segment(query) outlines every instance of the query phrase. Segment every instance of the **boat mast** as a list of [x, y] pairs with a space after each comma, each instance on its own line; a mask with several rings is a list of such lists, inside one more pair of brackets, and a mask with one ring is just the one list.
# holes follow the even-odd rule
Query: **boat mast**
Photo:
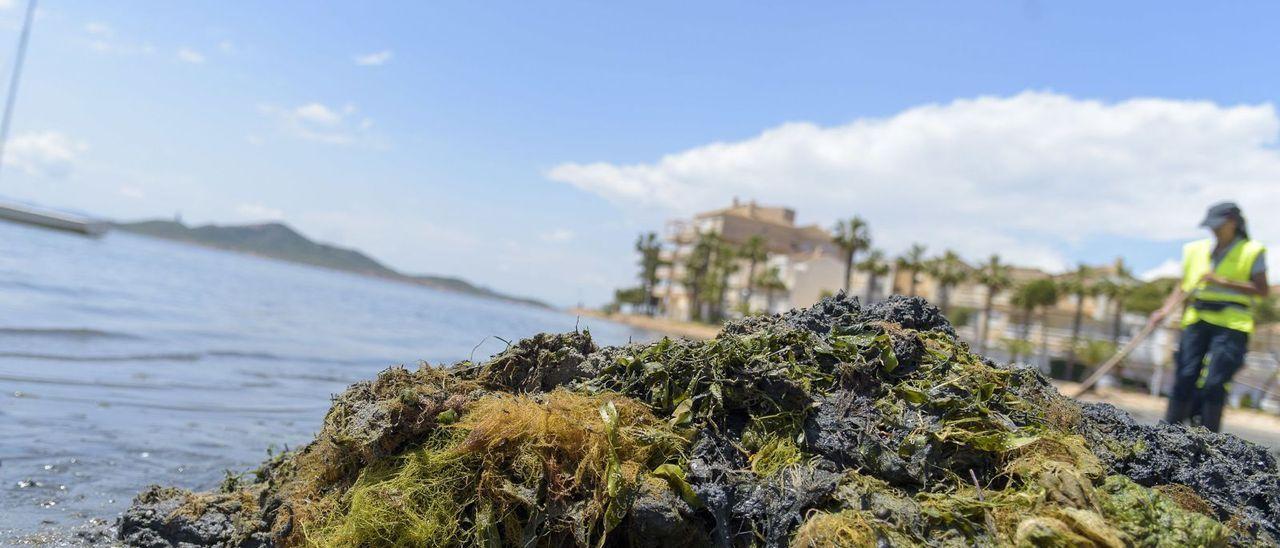
[[2, 119], [0, 119], [0, 171], [2, 171], [5, 151], [20, 78], [23, 66], [32, 23], [36, 6], [38, 0], [29, 0], [22, 29], [20, 35], [13, 69], [9, 84], [9, 88]]

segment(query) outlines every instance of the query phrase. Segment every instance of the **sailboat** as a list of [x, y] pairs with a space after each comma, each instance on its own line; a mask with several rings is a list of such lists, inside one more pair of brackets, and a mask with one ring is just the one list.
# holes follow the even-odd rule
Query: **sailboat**
[[[0, 202], [0, 220], [4, 220], [47, 228], [75, 232], [92, 236], [98, 236], [106, 232], [109, 226], [106, 222], [71, 213], [56, 211], [27, 204], [8, 202]], [[29, 0], [18, 44], [17, 52], [2, 119], [0, 119], [0, 167], [3, 167], [3, 157], [19, 83], [37, 0]]]

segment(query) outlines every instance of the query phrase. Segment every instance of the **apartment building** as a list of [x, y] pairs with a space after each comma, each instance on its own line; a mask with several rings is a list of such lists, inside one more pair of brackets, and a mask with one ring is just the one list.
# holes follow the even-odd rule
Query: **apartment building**
[[749, 261], [737, 259], [737, 268], [728, 278], [725, 310], [741, 312], [745, 304], [749, 310], [775, 312], [814, 303], [831, 288], [841, 286], [844, 273], [839, 257], [839, 250], [833, 243], [829, 232], [816, 224], [798, 225], [794, 209], [775, 206], [762, 206], [753, 201], [743, 202], [736, 199], [727, 207], [697, 214], [691, 219], [670, 221], [665, 228], [666, 247], [663, 251], [664, 266], [658, 271], [659, 283], [655, 292], [667, 317], [684, 320], [694, 317], [691, 291], [686, 286], [686, 260], [694, 250], [700, 234], [718, 234], [728, 245], [743, 246], [755, 235], [763, 238], [767, 259], [756, 267], [756, 275], [770, 268], [777, 268], [785, 289], [766, 290], [753, 287], [749, 279]]

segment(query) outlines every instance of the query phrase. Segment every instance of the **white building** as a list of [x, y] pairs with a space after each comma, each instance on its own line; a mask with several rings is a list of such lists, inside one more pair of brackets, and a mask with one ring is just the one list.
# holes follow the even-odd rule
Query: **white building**
[[[815, 303], [821, 296], [843, 286], [844, 268], [839, 259], [839, 250], [832, 242], [831, 233], [816, 225], [796, 225], [794, 209], [782, 207], [759, 206], [754, 202], [743, 203], [736, 200], [730, 207], [698, 214], [692, 219], [669, 222], [666, 231], [667, 246], [662, 256], [667, 264], [658, 270], [659, 282], [655, 292], [665, 314], [673, 319], [687, 320], [694, 317], [691, 290], [685, 284], [687, 259], [693, 252], [700, 234], [717, 234], [728, 244], [741, 247], [756, 235], [763, 238], [767, 259], [752, 271], [748, 260], [736, 259], [737, 268], [727, 279], [725, 298], [725, 315], [738, 316], [744, 311], [744, 302], [750, 312], [779, 311]], [[785, 288], [768, 291], [751, 283], [750, 274], [760, 275], [775, 267]]]

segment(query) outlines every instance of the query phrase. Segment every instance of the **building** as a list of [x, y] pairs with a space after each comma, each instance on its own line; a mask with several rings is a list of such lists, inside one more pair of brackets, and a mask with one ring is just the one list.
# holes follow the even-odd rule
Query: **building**
[[[715, 234], [731, 246], [742, 247], [754, 236], [762, 237], [767, 258], [753, 268], [749, 260], [738, 258], [725, 283], [725, 315], [736, 316], [746, 312], [779, 311], [812, 304], [833, 288], [842, 286], [844, 271], [830, 233], [817, 225], [797, 225], [795, 212], [792, 208], [759, 205], [753, 201], [743, 203], [736, 199], [729, 207], [697, 214], [692, 219], [671, 221], [665, 229], [667, 245], [662, 254], [665, 265], [658, 270], [659, 282], [655, 291], [660, 307], [668, 317], [685, 320], [697, 317], [708, 317], [709, 310], [695, 311], [687, 264], [702, 235]], [[752, 283], [750, 278], [776, 268], [784, 289], [765, 290]]]
[[[810, 305], [844, 287], [845, 267], [841, 250], [833, 242], [829, 231], [815, 224], [797, 225], [795, 211], [791, 208], [760, 205], [753, 201], [743, 202], [736, 199], [729, 207], [696, 214], [692, 219], [668, 221], [665, 230], [666, 247], [661, 252], [665, 265], [659, 268], [655, 296], [667, 317], [683, 320], [709, 316], [706, 310], [694, 314], [686, 264], [702, 234], [716, 234], [729, 245], [739, 247], [755, 236], [763, 237], [768, 258], [755, 266], [755, 276], [775, 268], [784, 288], [770, 292], [754, 287], [748, 291], [751, 268], [747, 260], [740, 259], [726, 281], [725, 308], [727, 316], [740, 316], [745, 309], [754, 312], [778, 312]], [[850, 280], [850, 293], [867, 301], [879, 300], [890, 294], [911, 294], [911, 273], [897, 268], [890, 256], [890, 273], [876, 280], [874, 295], [867, 273], [855, 269]], [[950, 289], [950, 307], [953, 312], [964, 310], [972, 320], [958, 328], [962, 335], [975, 339], [986, 298], [987, 288], [970, 279]], [[993, 344], [1004, 338], [1018, 337], [1021, 326], [1021, 314], [1011, 303], [1012, 290], [998, 293], [994, 299], [990, 327]], [[942, 288], [925, 270], [917, 274], [914, 294], [938, 303]], [[1110, 307], [1103, 298], [1088, 297], [1085, 305], [1090, 327], [1096, 329]], [[1010, 267], [1010, 275], [1015, 286], [1037, 278], [1054, 278], [1048, 272], [1034, 268]], [[1052, 327], [1072, 317], [1074, 310], [1073, 300], [1064, 298], [1047, 313]], [[1051, 336], [1050, 346], [1059, 347], [1058, 338]]]

